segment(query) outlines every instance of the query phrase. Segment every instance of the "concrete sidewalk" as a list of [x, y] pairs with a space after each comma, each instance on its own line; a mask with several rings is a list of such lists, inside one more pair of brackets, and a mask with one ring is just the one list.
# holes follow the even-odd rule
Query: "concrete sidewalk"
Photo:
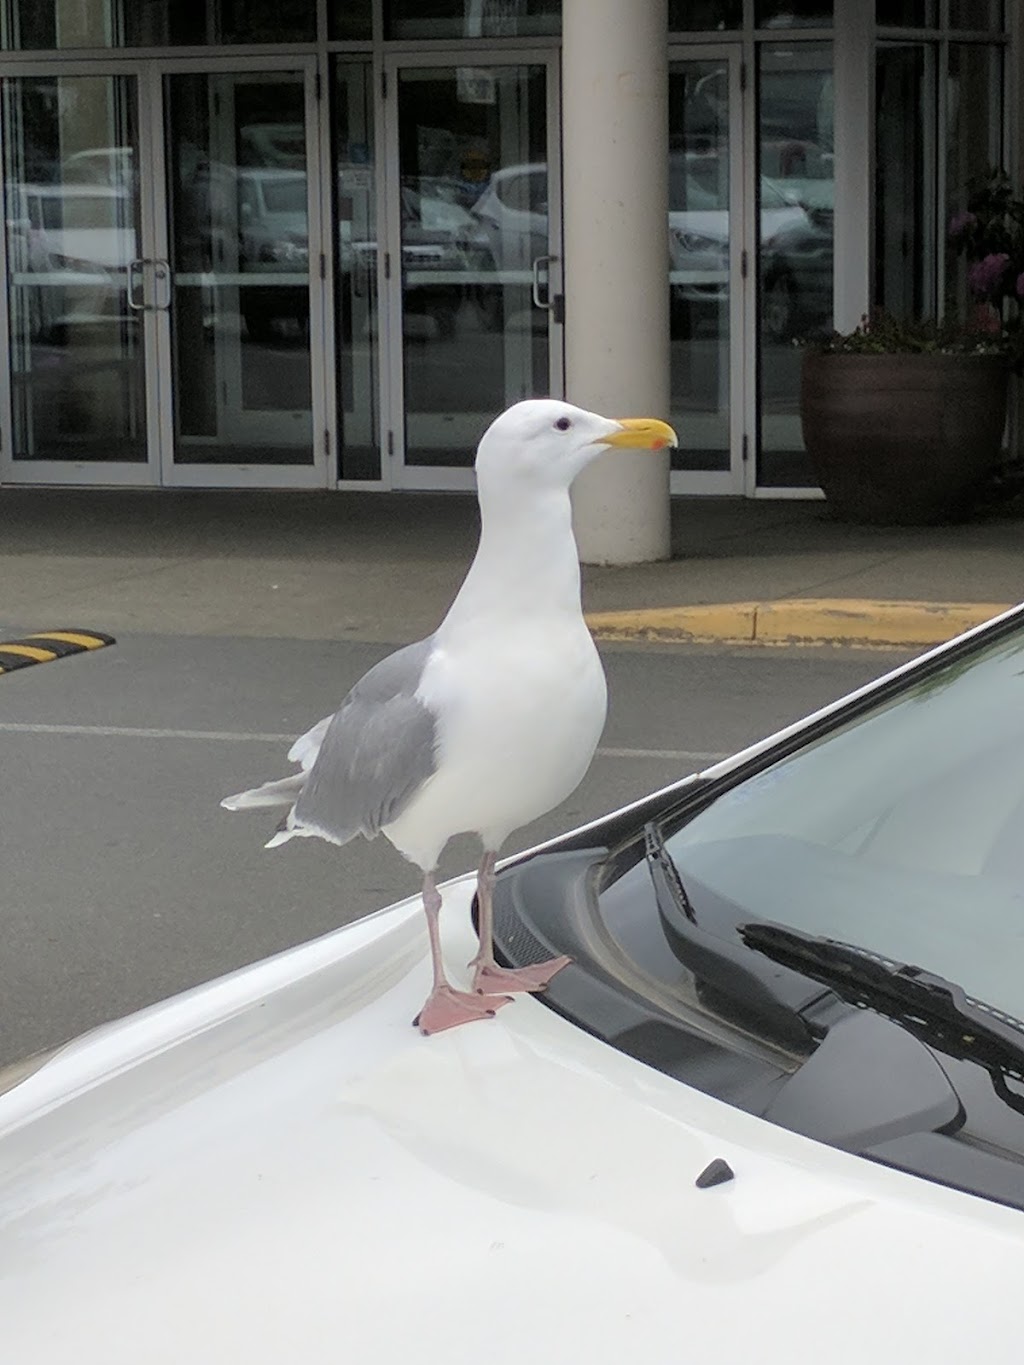
[[[467, 495], [134, 490], [76, 490], [0, 488], [0, 626], [6, 634], [73, 626], [101, 631], [401, 642], [429, 633], [444, 612], [472, 556], [477, 530], [476, 500]], [[861, 603], [870, 613], [878, 603], [905, 602], [1001, 605], [1024, 599], [1024, 504], [1020, 499], [989, 509], [968, 524], [928, 528], [854, 528], [831, 521], [823, 502], [688, 498], [673, 501], [673, 560], [634, 568], [586, 568], [583, 593], [589, 614], [738, 603], [792, 605], [807, 599]], [[860, 639], [842, 625], [849, 613], [836, 610], [818, 639]], [[644, 638], [640, 627], [619, 638]]]

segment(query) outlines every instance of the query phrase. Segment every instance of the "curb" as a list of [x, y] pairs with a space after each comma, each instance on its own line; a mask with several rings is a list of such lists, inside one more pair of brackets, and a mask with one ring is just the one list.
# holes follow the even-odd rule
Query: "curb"
[[868, 599], [793, 599], [770, 602], [739, 602], [594, 613], [585, 618], [596, 639], [604, 641], [721, 642], [772, 645], [829, 644], [856, 646], [927, 646], [939, 644], [1007, 610], [1013, 604], [876, 600]]

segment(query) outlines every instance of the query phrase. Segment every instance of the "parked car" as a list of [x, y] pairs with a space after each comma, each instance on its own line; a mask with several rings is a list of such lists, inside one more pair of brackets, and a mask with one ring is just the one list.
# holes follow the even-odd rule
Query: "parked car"
[[833, 314], [834, 215], [831, 209], [808, 209], [800, 221], [783, 224], [763, 240], [761, 259], [762, 294], [761, 299], [762, 330], [770, 339], [787, 341], [797, 335], [807, 336], [831, 331]]
[[[274, 334], [276, 321], [290, 318], [303, 330], [309, 323], [309, 247], [307, 178], [304, 171], [273, 167], [243, 168], [233, 172], [237, 197], [240, 271], [255, 278], [240, 288], [240, 307], [250, 338], [264, 341]], [[274, 284], [271, 277], [285, 273], [304, 277], [301, 282]]]
[[135, 149], [131, 144], [84, 149], [70, 154], [61, 163], [58, 179], [68, 184], [106, 185], [122, 190], [133, 191], [135, 184]]
[[[308, 184], [305, 170], [277, 166], [241, 167], [207, 160], [187, 179], [180, 191], [176, 253], [180, 269], [239, 272], [245, 277], [239, 287], [239, 306], [250, 341], [268, 341], [277, 338], [281, 323], [292, 324], [303, 334], [309, 323], [309, 255]], [[353, 224], [350, 210], [336, 219], [339, 273], [344, 280], [356, 267], [353, 245]], [[346, 165], [338, 168], [338, 193], [346, 199], [369, 192], [362, 180], [364, 169]], [[343, 329], [350, 326], [348, 294], [340, 292]], [[292, 275], [292, 281], [279, 283], [281, 275]]]
[[[1006, 1365], [1019, 1359], [1018, 1287], [1024, 1270], [1024, 608], [1019, 608], [728, 760], [508, 863], [500, 873], [495, 910], [501, 957], [513, 966], [564, 952], [573, 958], [542, 997], [521, 997], [493, 1018], [425, 1039], [410, 1025], [430, 980], [425, 917], [415, 899], [105, 1027], [3, 1075], [0, 1111], [0, 1315], [5, 1358], [41, 1365], [168, 1361], [440, 1363], [567, 1361], [877, 1362], [981, 1360]], [[471, 878], [445, 887], [445, 954], [454, 964], [473, 954]]]
[[[719, 309], [728, 300], [731, 286], [728, 152], [713, 147], [702, 152], [673, 152], [670, 157], [669, 186], [669, 274], [675, 331], [692, 335], [706, 314], [715, 326]], [[805, 264], [815, 269], [813, 288], [818, 284], [817, 261], [811, 252], [820, 245], [821, 234], [795, 193], [764, 175], [760, 181], [760, 238], [763, 260], [772, 259], [772, 272], [766, 271], [766, 299], [763, 323], [770, 338], [790, 339], [800, 319], [820, 302], [810, 283], [802, 278]], [[539, 162], [507, 167], [496, 171], [472, 211], [483, 227], [496, 270], [495, 282], [529, 284], [534, 261], [549, 252], [547, 165]], [[831, 311], [831, 278], [829, 274], [827, 308]]]
[[[494, 271], [486, 240], [475, 218], [460, 204], [452, 182], [440, 177], [409, 177], [402, 182], [400, 194], [401, 224], [401, 262], [404, 313], [431, 319], [439, 337], [448, 339], [456, 334], [459, 313], [466, 302], [478, 299], [481, 286]], [[352, 242], [352, 268], [369, 276], [376, 269], [377, 243], [374, 239]]]
[[[722, 177], [728, 164], [715, 155], [704, 157], [673, 158], [670, 167], [669, 229], [673, 307], [677, 311], [680, 304], [719, 306], [728, 300], [731, 286], [730, 257], [730, 220], [728, 183]], [[798, 231], [807, 217], [804, 208], [763, 175], [759, 186], [760, 238], [762, 245], [786, 230]]]
[[549, 253], [548, 202], [548, 177], [546, 163], [538, 162], [500, 168], [492, 174], [486, 188], [473, 206], [472, 213], [483, 229], [495, 267], [502, 272], [532, 272], [534, 259]]
[[60, 342], [69, 326], [109, 325], [112, 319], [128, 318], [128, 265], [136, 256], [135, 200], [128, 190], [102, 184], [51, 184], [13, 183], [5, 192], [10, 266], [15, 287], [24, 291], [18, 301], [28, 309], [30, 336]]

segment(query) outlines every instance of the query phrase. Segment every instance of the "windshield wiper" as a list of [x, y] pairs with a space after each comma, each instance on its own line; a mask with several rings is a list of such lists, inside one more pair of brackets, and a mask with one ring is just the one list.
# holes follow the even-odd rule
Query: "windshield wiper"
[[762, 962], [740, 943], [703, 928], [657, 823], [651, 822], [644, 826], [645, 859], [653, 882], [659, 916], [673, 953], [705, 987], [730, 1000], [746, 1021], [755, 1022], [783, 1045], [805, 1051], [812, 1045], [813, 1034], [801, 1012], [820, 998], [823, 992], [808, 989], [806, 976], [798, 976]]
[[1024, 1098], [1007, 1089], [1005, 1076], [1024, 1083], [1024, 1021], [971, 997], [959, 985], [920, 967], [888, 959], [867, 949], [768, 922], [753, 922], [738, 926], [738, 932], [747, 947], [826, 986], [847, 1002], [873, 1009], [899, 1023], [924, 1042], [956, 1058], [973, 1061], [989, 1071], [996, 1093], [1010, 1106], [1024, 1114]]

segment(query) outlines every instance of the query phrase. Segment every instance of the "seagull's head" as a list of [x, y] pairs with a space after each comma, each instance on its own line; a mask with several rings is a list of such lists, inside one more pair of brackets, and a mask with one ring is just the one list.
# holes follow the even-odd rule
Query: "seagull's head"
[[676, 433], [665, 422], [650, 418], [611, 419], [556, 399], [537, 399], [518, 402], [494, 420], [479, 443], [476, 461], [478, 480], [510, 486], [526, 483], [541, 488], [568, 488], [582, 469], [605, 451], [617, 449], [640, 449], [657, 450], [677, 444]]

